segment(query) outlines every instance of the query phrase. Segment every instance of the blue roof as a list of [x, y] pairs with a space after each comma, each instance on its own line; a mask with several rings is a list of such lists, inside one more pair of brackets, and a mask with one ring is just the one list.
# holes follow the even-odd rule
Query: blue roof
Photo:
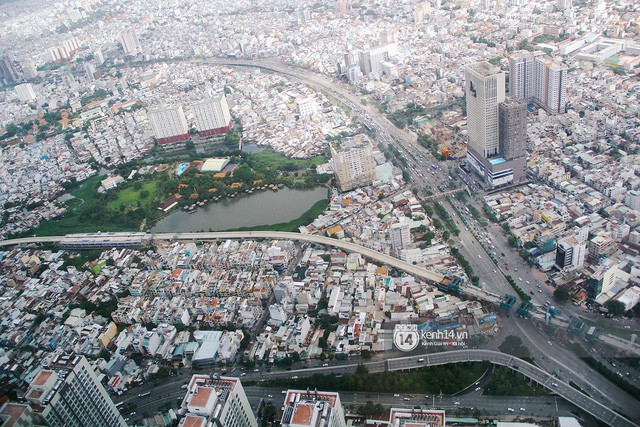
[[494, 165], [500, 164], [506, 162], [506, 160], [504, 158], [500, 157], [499, 158], [495, 158], [490, 160], [490, 162], [493, 166]]

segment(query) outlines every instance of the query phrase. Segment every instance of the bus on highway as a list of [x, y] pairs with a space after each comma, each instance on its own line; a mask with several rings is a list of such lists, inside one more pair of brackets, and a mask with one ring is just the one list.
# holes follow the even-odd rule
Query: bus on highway
[[150, 390], [149, 392], [141, 393], [138, 394], [138, 397], [142, 397], [149, 396], [151, 394]]
[[123, 402], [118, 402], [120, 403], [116, 403], [115, 405], [118, 409], [120, 407], [125, 403]]

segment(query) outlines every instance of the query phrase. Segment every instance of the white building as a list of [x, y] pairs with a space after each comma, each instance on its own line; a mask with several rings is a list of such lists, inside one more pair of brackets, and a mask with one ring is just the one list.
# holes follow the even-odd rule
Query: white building
[[399, 408], [391, 408], [390, 413], [389, 427], [445, 427], [445, 410], [425, 409]]
[[465, 84], [467, 104], [469, 147], [476, 154], [486, 158], [497, 155], [499, 151], [498, 105], [505, 100], [505, 74], [484, 60], [470, 65], [465, 68]]
[[623, 291], [617, 296], [616, 300], [624, 304], [625, 306], [625, 311], [632, 309], [634, 306], [640, 302], [640, 287], [634, 286], [635, 287], [628, 288]]
[[297, 390], [288, 390], [285, 397], [283, 405], [283, 413], [281, 421], [281, 427], [346, 427], [343, 408], [341, 404], [339, 394], [332, 392], [306, 391]]
[[535, 100], [547, 111], [554, 114], [559, 113], [564, 113], [566, 104], [566, 78], [568, 70], [567, 66], [546, 57], [537, 57], [535, 63]]
[[409, 247], [412, 243], [412, 241], [409, 224], [403, 222], [399, 223], [392, 224], [389, 230], [391, 243], [393, 249], [397, 251]]
[[155, 138], [159, 144], [165, 144], [189, 140], [189, 131], [187, 121], [182, 106], [168, 106], [166, 107], [161, 107], [151, 110], [148, 114], [149, 120], [153, 129]]
[[214, 96], [208, 100], [198, 104], [193, 105], [192, 109], [195, 117], [195, 127], [200, 136], [209, 136], [227, 133], [230, 130], [232, 122], [227, 101], [225, 95], [221, 93]]
[[104, 55], [100, 49], [96, 49], [98, 50], [94, 51], [94, 58], [98, 66], [101, 66], [105, 61]]
[[115, 188], [121, 183], [125, 181], [123, 177], [117, 174], [116, 174], [112, 176], [109, 176], [100, 182], [102, 186], [105, 190], [109, 190]]
[[141, 51], [140, 43], [136, 33], [133, 29], [128, 29], [120, 35], [120, 42], [126, 55], [135, 55]]
[[397, 54], [398, 48], [395, 43], [391, 43], [365, 51], [359, 53], [359, 63], [361, 70], [364, 75], [371, 73], [382, 74], [382, 64]]
[[512, 55], [509, 59], [509, 96], [521, 100], [530, 100], [534, 95], [535, 68], [534, 63], [537, 57], [544, 54], [544, 52], [524, 52]]
[[529, 102], [534, 101], [548, 112], [554, 114], [564, 112], [566, 103], [566, 78], [568, 67], [558, 62], [538, 51], [539, 52], [526, 52], [515, 54], [509, 58], [509, 93], [511, 97]]
[[186, 416], [181, 422], [180, 426], [205, 426], [214, 425], [244, 427], [257, 427], [258, 425], [239, 378], [230, 377], [219, 377], [211, 375], [194, 374], [188, 384], [187, 391], [182, 403], [182, 410], [187, 412]]
[[31, 83], [26, 83], [15, 86], [15, 90], [16, 94], [20, 100], [20, 101], [25, 102], [30, 102], [36, 100], [36, 95], [34, 91]]
[[362, 186], [370, 185], [375, 178], [375, 163], [373, 159], [372, 148], [368, 141], [364, 139], [357, 140], [354, 138], [350, 138], [345, 141], [333, 142], [330, 145], [333, 168], [338, 186], [343, 192]]
[[556, 251], [556, 265], [559, 270], [565, 269], [567, 270], [580, 269], [583, 267], [587, 251], [587, 245], [586, 241], [579, 240], [574, 236], [569, 236], [559, 241]]
[[313, 97], [307, 97], [303, 99], [296, 99], [297, 109], [298, 113], [300, 117], [308, 117], [314, 115], [317, 111], [318, 108], [317, 103]]
[[116, 427], [127, 427], [126, 423], [96, 375], [93, 368], [83, 356], [63, 355], [56, 358], [49, 369], [43, 369], [34, 377], [25, 396], [26, 399], [43, 407], [41, 414], [50, 427], [80, 427], [93, 426]]
[[635, 210], [640, 212], [640, 191], [636, 190], [631, 190], [626, 194], [624, 203], [627, 206], [631, 209]]

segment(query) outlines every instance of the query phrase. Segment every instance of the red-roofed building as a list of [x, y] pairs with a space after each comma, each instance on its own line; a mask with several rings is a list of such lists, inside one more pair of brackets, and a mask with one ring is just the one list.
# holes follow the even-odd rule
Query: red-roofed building
[[0, 426], [5, 427], [37, 427], [46, 425], [46, 422], [27, 405], [8, 402], [4, 404], [0, 410]]
[[[258, 425], [239, 378], [213, 376], [197, 374], [192, 376], [187, 388], [187, 392], [182, 404], [182, 411], [188, 415], [180, 421], [179, 427], [197, 427], [209, 425], [209, 421], [215, 425], [232, 425], [240, 427], [254, 427]], [[203, 418], [206, 423], [201, 425]]]
[[334, 392], [326, 392], [294, 390], [288, 390], [284, 402], [284, 408], [281, 423], [282, 427], [346, 427], [343, 409], [340, 401], [339, 394]]

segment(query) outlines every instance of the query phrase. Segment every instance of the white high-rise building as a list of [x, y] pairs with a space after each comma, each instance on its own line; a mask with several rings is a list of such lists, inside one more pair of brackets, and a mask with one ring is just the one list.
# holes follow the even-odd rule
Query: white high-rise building
[[221, 377], [213, 375], [194, 374], [188, 384], [186, 393], [182, 403], [182, 410], [188, 414], [180, 422], [179, 427], [204, 427], [211, 426], [258, 427], [257, 422], [239, 378], [229, 377]]
[[391, 43], [359, 53], [359, 65], [364, 75], [371, 73], [375, 73], [382, 74], [382, 63], [389, 61], [390, 58], [397, 55], [398, 49], [396, 43]]
[[101, 49], [97, 49], [94, 53], [94, 58], [96, 62], [97, 65], [100, 66], [105, 62], [104, 54], [102, 53]]
[[288, 390], [285, 397], [283, 405], [283, 413], [281, 421], [281, 427], [346, 427], [343, 408], [340, 399], [339, 394], [334, 392], [329, 392], [294, 390]]
[[96, 68], [93, 63], [89, 62], [84, 62], [83, 66], [87, 79], [94, 82], [95, 78]]
[[120, 35], [120, 42], [126, 55], [135, 55], [141, 51], [141, 46], [138, 38], [136, 33], [133, 29], [129, 29], [125, 31]]
[[510, 75], [509, 82], [510, 96], [527, 102], [534, 101], [550, 113], [554, 114], [564, 112], [566, 103], [565, 95], [566, 91], [566, 75], [568, 67], [548, 57], [542, 52], [521, 52], [509, 58]]
[[46, 369], [41, 370], [33, 379], [25, 396], [27, 400], [38, 405], [42, 410], [41, 414], [50, 427], [126, 427], [127, 425], [120, 413], [100, 382], [92, 367], [83, 356], [69, 355], [60, 356]]
[[505, 74], [495, 67], [485, 61], [472, 64], [465, 68], [465, 84], [467, 105], [468, 127], [469, 140], [468, 147], [486, 159], [499, 153], [499, 142], [498, 105], [505, 100]]
[[23, 75], [25, 79], [32, 79], [37, 77], [38, 76], [38, 72], [36, 67], [32, 61], [27, 61], [22, 63], [22, 65]]
[[366, 138], [361, 135], [361, 139], [350, 138], [345, 141], [333, 142], [330, 147], [334, 172], [338, 186], [343, 192], [362, 186], [370, 185], [375, 178], [375, 163], [373, 159], [372, 147]]
[[559, 10], [563, 10], [568, 9], [573, 7], [572, 0], [557, 0], [556, 3], [556, 8]]
[[26, 83], [15, 86], [15, 92], [19, 99], [23, 102], [30, 102], [36, 99], [36, 95], [34, 91], [31, 83]]
[[175, 142], [186, 141], [190, 138], [187, 121], [182, 106], [172, 106], [170, 107], [160, 107], [149, 111], [148, 116], [158, 144], [166, 144]]
[[195, 118], [195, 126], [200, 136], [209, 136], [227, 133], [230, 130], [232, 122], [226, 98], [224, 94], [220, 93], [215, 95], [210, 99], [201, 103], [197, 104], [192, 107]]
[[401, 222], [392, 224], [389, 230], [391, 243], [393, 249], [398, 252], [402, 249], [409, 247], [412, 243], [412, 239], [409, 224], [405, 222]]
[[526, 106], [512, 99], [507, 100], [505, 96], [505, 74], [487, 62], [478, 62], [465, 67], [468, 135], [467, 161], [476, 173], [491, 187], [506, 185], [514, 181], [519, 181], [525, 178], [526, 158]]
[[544, 54], [544, 52], [522, 52], [512, 55], [509, 59], [509, 96], [521, 100], [530, 100], [534, 95], [535, 68], [534, 64], [536, 57]]
[[307, 97], [305, 98], [296, 100], [297, 110], [300, 117], [306, 117], [313, 116], [317, 111], [318, 105], [314, 97]]
[[566, 91], [566, 77], [568, 70], [567, 66], [553, 60], [553, 59], [541, 56], [536, 58], [535, 65], [536, 70], [535, 75], [536, 80], [534, 84], [535, 90], [535, 99], [545, 110], [553, 114], [565, 112], [566, 101], [565, 97]]

